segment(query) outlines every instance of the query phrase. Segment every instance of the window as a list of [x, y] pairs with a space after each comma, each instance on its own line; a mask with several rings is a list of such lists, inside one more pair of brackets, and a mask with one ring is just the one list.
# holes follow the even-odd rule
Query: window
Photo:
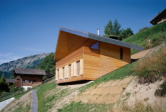
[[30, 81], [29, 80], [25, 80], [25, 83], [29, 83]]
[[33, 80], [32, 83], [36, 83], [37, 81], [38, 80]]
[[59, 68], [57, 71], [57, 80], [59, 80]]
[[69, 66], [69, 77], [71, 77], [71, 63]]
[[63, 72], [63, 78], [65, 78], [65, 68], [64, 67], [62, 68]]
[[99, 51], [99, 42], [98, 42], [94, 44], [89, 48], [98, 49]]
[[123, 48], [120, 48], [120, 59], [123, 59]]
[[80, 61], [77, 61], [77, 74], [80, 75]]

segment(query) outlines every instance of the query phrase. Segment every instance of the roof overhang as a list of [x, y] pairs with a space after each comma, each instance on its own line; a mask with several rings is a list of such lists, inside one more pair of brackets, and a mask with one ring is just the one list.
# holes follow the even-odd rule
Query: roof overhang
[[166, 16], [166, 8], [161, 12], [154, 18], [149, 22], [154, 25], [158, 23], [163, 17], [164, 16]]
[[34, 69], [18, 68], [15, 68], [14, 71], [15, 75], [16, 74], [24, 75], [22, 74], [27, 75], [47, 75], [45, 71], [44, 70]]
[[142, 47], [128, 43], [121, 41], [113, 39], [106, 37], [100, 36], [92, 33], [86, 32], [81, 31], [72, 29], [71, 28], [61, 27], [60, 26], [60, 31], [58, 40], [56, 49], [54, 59], [58, 61], [59, 60], [66, 56], [75, 50], [83, 46], [89, 46], [99, 41], [112, 44], [125, 47], [138, 50], [142, 51], [143, 49]]

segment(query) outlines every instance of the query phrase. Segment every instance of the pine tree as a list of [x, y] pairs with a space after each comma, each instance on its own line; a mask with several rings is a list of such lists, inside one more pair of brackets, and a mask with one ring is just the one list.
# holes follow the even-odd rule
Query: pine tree
[[4, 72], [2, 76], [1, 75], [0, 84], [0, 92], [7, 91], [5, 92], [9, 92], [9, 88], [8, 87], [9, 85], [6, 81], [5, 77], [4, 76]]
[[118, 23], [117, 18], [112, 25], [112, 23], [111, 19], [105, 27], [105, 28], [104, 32], [106, 37], [108, 37], [112, 35], [117, 36], [119, 36], [122, 31], [121, 29], [121, 25]]
[[124, 29], [120, 35], [120, 38], [123, 39], [128, 37], [134, 34], [132, 30], [130, 29], [132, 28], [127, 28], [125, 31]]

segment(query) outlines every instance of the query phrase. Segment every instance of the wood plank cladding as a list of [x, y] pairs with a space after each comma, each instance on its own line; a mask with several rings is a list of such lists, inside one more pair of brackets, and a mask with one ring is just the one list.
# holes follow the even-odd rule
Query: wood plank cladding
[[[90, 48], [86, 47], [84, 49], [84, 80], [95, 80], [100, 77], [119, 68], [129, 63], [130, 63], [130, 49], [128, 48], [123, 47], [115, 45], [102, 42], [100, 42], [100, 51], [99, 49], [97, 54], [97, 52], [93, 52]], [[123, 59], [120, 59], [120, 51], [121, 47], [123, 50]]]
[[[62, 31], [61, 30], [59, 36], [60, 34], [61, 38], [59, 38], [56, 50], [55, 59], [56, 61], [60, 60], [74, 52], [80, 48], [84, 46], [90, 47], [92, 45], [98, 41], [92, 39], [86, 38], [73, 34]], [[61, 46], [61, 48], [58, 47]]]
[[[83, 75], [83, 62], [84, 64], [83, 57], [83, 51], [84, 47], [82, 47], [80, 48], [74, 52], [62, 59], [56, 63], [56, 82], [59, 83], [70, 82], [72, 81], [83, 80], [83, 76], [80, 75]], [[78, 67], [78, 61], [79, 63], [79, 68]], [[79, 70], [78, 72], [78, 68]]]
[[58, 69], [62, 67], [70, 64], [81, 59], [83, 59], [83, 47], [81, 47], [81, 48], [77, 50], [69, 55], [68, 55], [62, 59], [60, 61], [56, 62], [56, 69]]
[[[117, 69], [122, 67], [129, 63], [130, 63], [130, 48], [127, 48], [115, 45], [102, 42], [99, 42], [99, 49], [100, 50], [91, 48], [88, 46], [84, 46], [73, 52], [69, 55], [68, 55], [56, 63], [56, 82], [59, 83], [71, 82], [75, 81], [84, 80], [95, 80], [104, 75]], [[78, 69], [80, 69], [79, 73], [78, 70]], [[77, 65], [80, 64], [80, 66]], [[65, 74], [65, 75], [62, 74], [66, 73]], [[64, 72], [63, 70], [64, 67]], [[80, 76], [79, 74], [80, 72]]]
[[[27, 75], [23, 74], [25, 75], [17, 75], [16, 78], [17, 80], [15, 84], [15, 87], [29, 86], [35, 87], [41, 84], [42, 84], [42, 76], [40, 75]], [[28, 80], [28, 82], [24, 81], [27, 80]]]

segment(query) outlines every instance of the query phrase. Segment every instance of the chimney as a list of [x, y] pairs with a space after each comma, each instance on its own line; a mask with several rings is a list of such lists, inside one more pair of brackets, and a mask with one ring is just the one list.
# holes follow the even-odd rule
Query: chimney
[[97, 35], [99, 35], [99, 28], [97, 28]]

